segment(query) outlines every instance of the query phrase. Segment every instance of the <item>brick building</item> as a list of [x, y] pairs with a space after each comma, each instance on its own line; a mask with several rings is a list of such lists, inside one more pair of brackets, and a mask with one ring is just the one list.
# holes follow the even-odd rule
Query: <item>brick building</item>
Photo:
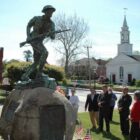
[[2, 73], [3, 67], [2, 69], [3, 63], [3, 47], [0, 47], [0, 83], [2, 83]]
[[69, 65], [69, 74], [72, 78], [72, 76], [76, 76], [79, 79], [84, 80], [88, 80], [89, 78], [89, 63], [90, 61], [90, 65], [91, 79], [93, 79], [102, 77], [106, 77], [106, 64], [108, 61], [100, 59], [90, 58], [88, 61], [88, 58], [83, 58], [74, 62]]

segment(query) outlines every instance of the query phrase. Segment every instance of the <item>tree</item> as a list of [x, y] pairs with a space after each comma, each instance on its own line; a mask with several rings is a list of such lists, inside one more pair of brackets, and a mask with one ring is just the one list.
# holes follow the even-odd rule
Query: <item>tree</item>
[[140, 55], [140, 51], [133, 51], [133, 55]]
[[77, 55], [82, 53], [81, 49], [83, 41], [86, 37], [88, 30], [88, 26], [83, 19], [76, 16], [77, 15], [66, 17], [65, 14], [59, 14], [55, 19], [56, 28], [62, 30], [66, 29], [70, 29], [70, 31], [61, 33], [56, 35], [56, 40], [59, 40], [60, 42], [57, 47], [56, 50], [57, 51], [61, 54], [62, 54], [65, 60], [65, 66], [64, 64], [66, 76], [68, 73], [68, 67], [73, 58], [75, 58]]
[[32, 52], [30, 50], [26, 50], [22, 53], [24, 54], [24, 59], [25, 57], [26, 62], [31, 62], [32, 60], [32, 56], [33, 58]]

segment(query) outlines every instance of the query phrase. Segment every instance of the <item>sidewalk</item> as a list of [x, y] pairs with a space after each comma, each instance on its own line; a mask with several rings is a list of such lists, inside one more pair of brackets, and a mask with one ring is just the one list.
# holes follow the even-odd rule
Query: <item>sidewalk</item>
[[[2, 112], [3, 105], [0, 105], [0, 116], [1, 114], [1, 110]], [[0, 140], [3, 140], [1, 137], [0, 135]]]
[[1, 114], [1, 110], [2, 112], [3, 105], [0, 105], [0, 116]]

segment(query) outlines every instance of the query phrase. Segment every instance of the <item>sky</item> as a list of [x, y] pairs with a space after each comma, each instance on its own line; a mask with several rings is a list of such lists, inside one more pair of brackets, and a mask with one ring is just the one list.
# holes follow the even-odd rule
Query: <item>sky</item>
[[[127, 23], [129, 27], [130, 33], [130, 41], [133, 45], [133, 50], [140, 51], [140, 11], [139, 9], [140, 1], [136, 0], [0, 0], [0, 47], [4, 47], [4, 60], [16, 59], [20, 60], [24, 60], [23, 51], [28, 49], [32, 50], [31, 46], [27, 46], [22, 48], [19, 47], [19, 43], [26, 40], [26, 27], [29, 20], [33, 17], [42, 15], [41, 10], [46, 5], [52, 5], [57, 9], [53, 15], [52, 19], [60, 13], [65, 13], [66, 16], [70, 16], [76, 14], [78, 17], [83, 18], [86, 23], [88, 23], [89, 29], [88, 38], [92, 44], [92, 48], [90, 48], [90, 57], [100, 58], [104, 59], [116, 57], [117, 53], [117, 46], [120, 42], [120, 34], [121, 28], [123, 24], [124, 14], [124, 8], [127, 8], [126, 15]], [[45, 45], [49, 53], [48, 59], [47, 59], [50, 64], [57, 64], [57, 60], [60, 59], [60, 55], [55, 51], [53, 46], [55, 42], [49, 42], [45, 44]], [[83, 57], [85, 56], [80, 56]]]

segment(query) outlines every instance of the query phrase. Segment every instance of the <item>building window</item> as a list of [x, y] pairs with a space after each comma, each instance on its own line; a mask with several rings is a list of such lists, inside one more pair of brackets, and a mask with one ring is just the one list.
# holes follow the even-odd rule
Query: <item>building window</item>
[[124, 68], [121, 66], [119, 71], [120, 79], [123, 79], [124, 75]]

